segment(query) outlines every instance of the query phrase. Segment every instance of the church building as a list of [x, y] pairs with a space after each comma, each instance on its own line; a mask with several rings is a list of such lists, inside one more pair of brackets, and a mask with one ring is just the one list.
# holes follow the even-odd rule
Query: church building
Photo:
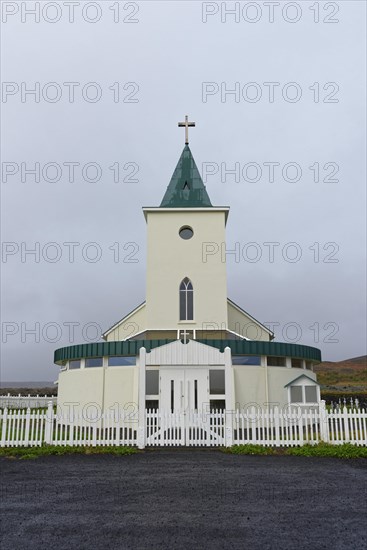
[[276, 405], [283, 407], [288, 404], [315, 405], [320, 402], [320, 391], [312, 365], [321, 361], [320, 349], [303, 345], [277, 342], [269, 329], [228, 297], [225, 260], [220, 253], [216, 253], [218, 244], [224, 243], [229, 206], [213, 206], [201, 177], [188, 144], [188, 128], [195, 125], [186, 119], [178, 125], [185, 128], [185, 145], [160, 205], [143, 207], [147, 231], [146, 299], [105, 332], [101, 342], [68, 346], [55, 351], [55, 363], [61, 367], [58, 382], [58, 404], [62, 409], [71, 403], [80, 408], [94, 403], [102, 412], [118, 406], [122, 408], [134, 407], [172, 411], [242, 409], [250, 404], [265, 407]]

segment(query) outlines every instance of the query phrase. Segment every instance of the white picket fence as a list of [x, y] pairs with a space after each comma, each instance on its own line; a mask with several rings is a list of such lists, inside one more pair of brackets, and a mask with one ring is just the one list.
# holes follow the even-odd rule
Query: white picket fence
[[242, 411], [219, 411], [206, 413], [194, 411], [178, 412], [145, 410], [141, 416], [137, 413], [116, 413], [114, 410], [95, 419], [87, 418], [77, 414], [71, 417], [59, 417], [50, 401], [46, 411], [26, 409], [20, 410], [5, 409], [0, 412], [0, 447], [39, 446], [43, 444], [64, 445], [118, 446], [123, 445], [130, 445], [142, 448], [149, 446], [229, 446], [249, 443], [270, 446], [301, 446], [307, 443], [314, 444], [323, 441], [335, 444], [350, 443], [362, 446], [367, 446], [367, 413], [365, 409], [348, 409], [327, 411], [323, 402], [317, 407], [306, 409], [299, 407], [290, 407], [286, 414], [276, 407], [269, 409], [252, 408]]
[[50, 400], [55, 407], [57, 403], [57, 396], [38, 395], [34, 396], [29, 395], [27, 396], [19, 394], [18, 396], [11, 395], [9, 394], [0, 396], [0, 407], [3, 408], [19, 409], [36, 408], [46, 408]]

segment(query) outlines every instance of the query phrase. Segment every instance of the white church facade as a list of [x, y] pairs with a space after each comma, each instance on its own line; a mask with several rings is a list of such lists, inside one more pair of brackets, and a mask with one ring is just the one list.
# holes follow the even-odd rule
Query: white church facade
[[105, 332], [101, 342], [68, 346], [55, 351], [55, 363], [61, 367], [58, 380], [58, 405], [62, 408], [71, 405], [82, 407], [92, 403], [103, 411], [116, 407], [161, 409], [175, 411], [220, 409], [233, 410], [256, 404], [260, 407], [293, 403], [314, 405], [320, 402], [320, 390], [312, 366], [322, 360], [320, 350], [309, 346], [274, 341], [274, 333], [227, 297], [226, 263], [217, 251], [218, 243], [224, 243], [229, 207], [212, 205], [188, 144], [188, 119], [185, 123], [186, 143], [160, 206], [143, 208], [147, 229], [146, 300]]

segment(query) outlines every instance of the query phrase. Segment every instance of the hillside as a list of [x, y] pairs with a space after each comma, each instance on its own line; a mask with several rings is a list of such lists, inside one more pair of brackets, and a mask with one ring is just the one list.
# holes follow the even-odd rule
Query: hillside
[[358, 357], [336, 362], [323, 362], [313, 368], [316, 374], [317, 373], [318, 382], [321, 384], [322, 390], [330, 391], [355, 392], [367, 392], [367, 356], [362, 356]]

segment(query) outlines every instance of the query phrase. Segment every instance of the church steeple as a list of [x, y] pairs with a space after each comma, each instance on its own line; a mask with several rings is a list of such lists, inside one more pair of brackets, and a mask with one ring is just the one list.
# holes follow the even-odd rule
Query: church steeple
[[185, 144], [184, 148], [162, 201], [159, 207], [172, 207], [176, 208], [189, 207], [213, 207], [195, 162], [188, 144]]

